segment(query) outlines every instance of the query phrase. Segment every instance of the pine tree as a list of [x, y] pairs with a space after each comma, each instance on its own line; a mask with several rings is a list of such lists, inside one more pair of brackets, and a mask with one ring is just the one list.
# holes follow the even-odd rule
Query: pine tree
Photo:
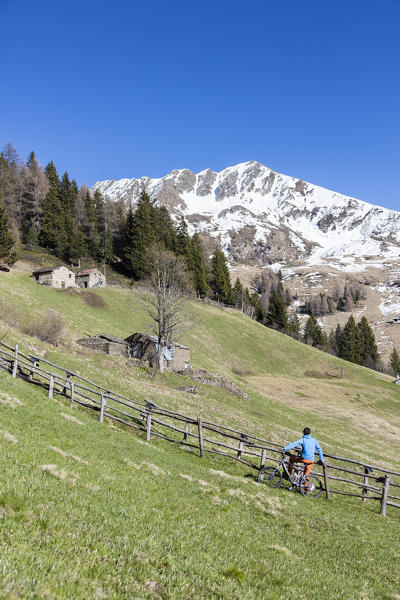
[[204, 256], [200, 238], [196, 232], [190, 240], [189, 249], [189, 256], [187, 261], [188, 269], [191, 274], [194, 288], [199, 297], [203, 298], [207, 295], [208, 287], [206, 273], [206, 268]]
[[107, 228], [105, 237], [104, 254], [104, 259], [107, 264], [111, 264], [113, 262], [114, 258], [114, 253], [113, 236], [110, 228]]
[[49, 186], [43, 205], [42, 210], [41, 229], [39, 237], [39, 241], [40, 245], [55, 252], [59, 257], [63, 256], [67, 242], [66, 238], [64, 214], [60, 201], [60, 183], [56, 169], [52, 161], [47, 166], [45, 170]]
[[264, 309], [260, 295], [256, 292], [251, 296], [251, 304], [254, 310], [254, 314], [253, 315], [255, 320], [258, 322], [265, 324], [266, 318], [266, 313]]
[[177, 232], [176, 251], [178, 254], [187, 258], [189, 253], [190, 240], [188, 232], [188, 227], [183, 215], [181, 215], [178, 219]]
[[61, 180], [59, 188], [59, 193], [60, 203], [64, 214], [72, 214], [71, 197], [71, 183], [69, 179], [69, 176], [67, 172], [65, 172]]
[[153, 210], [153, 215], [155, 235], [156, 241], [162, 244], [165, 249], [173, 252], [177, 252], [177, 232], [168, 210], [165, 206], [158, 207], [154, 205]]
[[321, 327], [320, 326], [315, 315], [310, 315], [310, 316], [306, 323], [304, 331], [304, 342], [310, 344], [315, 347], [322, 347], [324, 343], [324, 339]]
[[288, 327], [288, 315], [286, 306], [282, 295], [279, 290], [279, 282], [277, 290], [273, 292], [269, 305], [268, 313], [266, 317], [266, 322], [267, 326], [277, 329], [281, 331], [286, 331]]
[[230, 278], [229, 270], [227, 264], [225, 255], [219, 246], [217, 246], [214, 254], [211, 260], [212, 268], [212, 274], [211, 287], [213, 291], [214, 298], [218, 301], [228, 304], [233, 304], [234, 301]]
[[364, 315], [358, 325], [360, 333], [361, 345], [362, 360], [362, 364], [367, 365], [367, 361], [369, 366], [379, 361], [379, 355], [374, 334], [365, 316]]
[[336, 356], [338, 355], [338, 349], [336, 341], [335, 331], [332, 329], [331, 328], [329, 335], [329, 349], [330, 353]]
[[336, 327], [335, 332], [335, 340], [336, 356], [340, 356], [341, 349], [342, 335], [343, 331], [339, 323]]
[[0, 193], [0, 263], [10, 265], [14, 263], [17, 258], [15, 250], [15, 243], [13, 238], [9, 230], [7, 213], [4, 205], [2, 199], [1, 190]]
[[143, 191], [140, 196], [135, 213], [130, 209], [126, 220], [124, 240], [123, 259], [124, 265], [129, 275], [138, 280], [143, 279], [149, 275], [152, 269], [152, 265], [149, 252], [155, 242], [155, 237], [152, 205], [150, 199], [147, 193]]
[[94, 198], [92, 196], [88, 188], [84, 198], [84, 216], [81, 228], [85, 238], [86, 243], [90, 256], [97, 257], [99, 252], [99, 241], [98, 228]]
[[348, 320], [342, 332], [340, 352], [339, 356], [344, 359], [357, 364], [362, 364], [363, 360], [362, 347], [360, 335], [360, 331], [355, 322], [353, 315], [351, 315]]
[[235, 307], [241, 310], [243, 309], [244, 292], [242, 284], [239, 278], [238, 276], [233, 287], [233, 290], [235, 298]]
[[392, 352], [389, 358], [389, 366], [391, 373], [395, 376], [397, 376], [400, 372], [400, 358], [398, 353], [395, 347], [394, 347]]
[[300, 332], [300, 321], [298, 317], [297, 313], [293, 313], [288, 322], [288, 334], [292, 337], [297, 340], [300, 340], [301, 335]]
[[100, 192], [96, 190], [93, 196], [96, 220], [97, 244], [98, 251], [97, 258], [103, 262], [105, 261], [105, 253], [106, 231], [107, 226], [106, 225], [105, 210], [103, 198]]

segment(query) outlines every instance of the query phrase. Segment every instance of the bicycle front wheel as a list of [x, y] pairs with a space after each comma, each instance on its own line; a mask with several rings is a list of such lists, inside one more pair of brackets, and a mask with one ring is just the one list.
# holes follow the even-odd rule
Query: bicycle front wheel
[[313, 476], [309, 476], [307, 479], [303, 478], [299, 485], [300, 492], [304, 496], [310, 497], [315, 499], [320, 497], [322, 493], [323, 489], [322, 487], [322, 483], [317, 477]]
[[257, 478], [258, 482], [270, 486], [268, 487], [278, 488], [281, 484], [282, 480], [282, 476], [279, 470], [275, 468], [271, 467], [263, 467], [259, 472]]

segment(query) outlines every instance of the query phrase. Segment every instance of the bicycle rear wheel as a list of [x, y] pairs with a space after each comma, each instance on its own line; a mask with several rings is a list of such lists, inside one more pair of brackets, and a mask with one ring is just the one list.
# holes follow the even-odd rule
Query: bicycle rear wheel
[[315, 499], [320, 497], [322, 493], [323, 489], [322, 487], [322, 483], [317, 477], [313, 476], [309, 476], [306, 481], [304, 477], [299, 484], [300, 493], [304, 496], [310, 497]]
[[258, 482], [270, 486], [268, 487], [278, 488], [281, 484], [282, 480], [282, 476], [280, 471], [273, 467], [263, 467], [259, 472], [257, 478]]

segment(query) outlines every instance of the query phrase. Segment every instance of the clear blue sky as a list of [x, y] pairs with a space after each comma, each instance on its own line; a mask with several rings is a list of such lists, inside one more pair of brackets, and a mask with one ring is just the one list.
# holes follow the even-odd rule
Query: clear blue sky
[[10, 140], [24, 157], [33, 148], [42, 165], [53, 159], [60, 174], [67, 169], [71, 176], [90, 185], [101, 179], [148, 176], [158, 177], [175, 168], [219, 170], [235, 163], [255, 159], [274, 169], [362, 199], [400, 210], [399, 172], [400, 168], [400, 0], [204, 0], [136, 1], [68, 0], [0, 0], [1, 50], [0, 147]]

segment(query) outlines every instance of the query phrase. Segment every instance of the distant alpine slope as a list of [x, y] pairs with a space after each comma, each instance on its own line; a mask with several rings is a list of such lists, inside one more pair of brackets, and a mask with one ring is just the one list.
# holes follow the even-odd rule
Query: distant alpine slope
[[227, 168], [218, 173], [207, 169], [197, 174], [187, 169], [173, 171], [159, 179], [147, 178], [98, 181], [91, 189], [98, 189], [104, 196], [116, 201], [122, 198], [127, 204], [136, 202], [141, 191], [146, 189], [152, 199], [165, 206], [174, 214], [183, 214], [187, 220], [191, 231], [203, 232], [218, 238], [231, 259], [242, 263], [263, 264], [280, 262], [286, 264], [294, 260], [304, 260], [311, 264], [317, 264], [327, 259], [341, 257], [395, 259], [400, 256], [400, 213], [361, 201], [286, 175], [280, 174], [257, 162], [251, 161]]

